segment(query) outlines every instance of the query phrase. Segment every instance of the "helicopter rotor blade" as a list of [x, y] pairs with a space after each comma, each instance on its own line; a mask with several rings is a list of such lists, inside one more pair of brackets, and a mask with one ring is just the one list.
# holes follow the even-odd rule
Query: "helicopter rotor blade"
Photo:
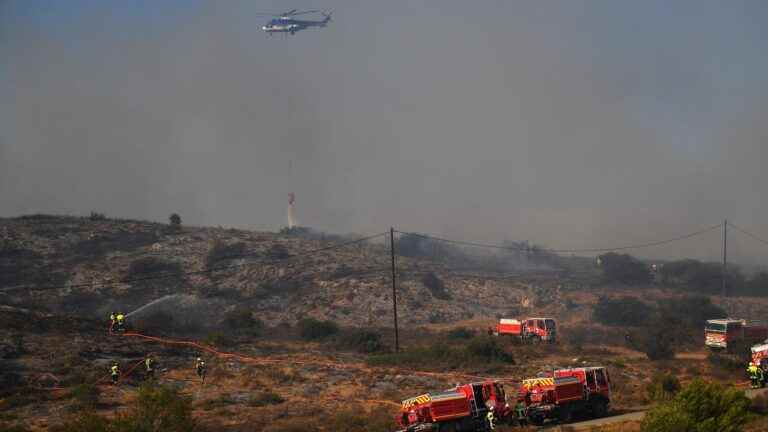
[[307, 14], [314, 13], [319, 13], [322, 11], [316, 10], [311, 10], [307, 11], [297, 12], [291, 14], [291, 16], [295, 16]]
[[296, 11], [297, 13], [297, 9], [293, 9], [289, 11], [282, 14], [280, 15], [285, 16], [290, 16], [294, 14], [295, 14]]

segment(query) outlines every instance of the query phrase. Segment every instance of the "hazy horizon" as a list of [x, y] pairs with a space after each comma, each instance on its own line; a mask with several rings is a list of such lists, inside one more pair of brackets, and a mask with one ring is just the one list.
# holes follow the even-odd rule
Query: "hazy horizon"
[[[763, 238], [768, 238], [768, 204], [761, 196], [768, 174], [762, 167], [768, 150], [768, 60], [764, 55], [768, 5], [756, 0], [727, 2], [683, 0], [677, 2], [537, 1], [466, 3], [457, 0], [359, 3], [340, 0], [288, 3], [273, 1], [105, 3], [91, 0], [45, 1], [0, 1], [0, 111], [0, 217], [42, 212], [85, 215], [94, 209], [110, 216], [164, 221], [176, 211], [186, 223], [273, 230], [285, 225], [288, 194], [294, 192], [299, 223], [334, 232], [374, 233], [393, 227], [476, 241], [528, 240], [552, 248], [599, 248], [663, 240], [729, 220]], [[334, 10], [333, 21], [326, 29], [311, 29], [292, 36], [267, 37], [260, 29], [266, 20], [255, 13], [295, 8]], [[718, 231], [658, 248], [627, 251], [642, 257], [719, 259], [722, 232]], [[728, 254], [735, 263], [765, 265], [768, 247], [731, 230]]]

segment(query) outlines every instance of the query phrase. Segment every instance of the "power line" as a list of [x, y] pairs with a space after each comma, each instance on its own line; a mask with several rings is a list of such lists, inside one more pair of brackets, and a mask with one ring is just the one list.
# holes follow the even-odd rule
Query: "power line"
[[31, 291], [53, 290], [62, 289], [80, 288], [100, 286], [104, 287], [119, 284], [125, 284], [142, 281], [163, 279], [208, 273], [253, 265], [268, 265], [288, 261], [297, 258], [344, 247], [363, 242], [385, 235], [389, 233], [381, 233], [377, 234], [341, 243], [298, 253], [284, 258], [279, 258], [268, 261], [264, 261], [250, 262], [230, 265], [195, 271], [173, 273], [159, 272], [160, 274], [116, 281], [97, 282], [67, 285], [44, 287], [16, 286], [18, 287], [3, 288], [0, 292], [6, 292], [25, 288]]
[[743, 229], [729, 221], [728, 225], [733, 228], [757, 241], [762, 243], [768, 245], [768, 240], [765, 240]]
[[[722, 227], [722, 224], [717, 224], [688, 234], [664, 240], [646, 243], [637, 244], [608, 248], [559, 249], [544, 249], [544, 251], [556, 253], [573, 253], [596, 252], [607, 252], [621, 250], [636, 249], [657, 246], [687, 239]], [[401, 234], [408, 235], [450, 243], [468, 246], [480, 247], [504, 250], [519, 251], [529, 252], [531, 249], [527, 247], [516, 247], [465, 241], [455, 240], [443, 238], [431, 235], [399, 231], [395, 231]]]

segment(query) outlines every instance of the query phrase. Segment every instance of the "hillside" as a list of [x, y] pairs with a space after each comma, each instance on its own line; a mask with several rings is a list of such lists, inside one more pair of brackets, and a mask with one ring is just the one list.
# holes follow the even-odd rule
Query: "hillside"
[[[520, 379], [557, 366], [607, 365], [614, 386], [613, 411], [629, 411], [650, 403], [645, 389], [659, 373], [671, 373], [684, 382], [700, 375], [731, 383], [742, 381], [740, 359], [711, 357], [703, 350], [700, 322], [676, 330], [673, 356], [650, 361], [645, 349], [659, 312], [687, 317], [685, 295], [661, 286], [606, 286], [583, 258], [553, 263], [552, 256], [540, 262], [484, 255], [476, 262], [456, 255], [444, 260], [439, 251], [418, 258], [404, 250], [396, 256], [401, 353], [394, 353], [390, 256], [387, 236], [356, 242], [360, 236], [332, 236], [306, 231], [275, 233], [204, 227], [172, 228], [165, 224], [137, 221], [40, 215], [0, 220], [0, 412], [0, 425], [22, 424], [33, 430], [45, 430], [88, 409], [108, 418], [126, 413], [136, 400], [143, 377], [140, 362], [149, 354], [158, 360], [158, 382], [190, 398], [192, 413], [204, 430], [309, 431], [353, 430], [357, 421], [369, 432], [394, 431], [393, 416], [401, 399], [463, 382], [492, 377], [500, 379], [513, 390]], [[511, 339], [488, 337], [484, 330], [499, 317], [552, 316], [558, 320], [559, 344], [523, 346]], [[647, 306], [640, 324], [594, 322], [595, 307], [606, 299], [629, 305], [628, 297]], [[754, 298], [716, 299], [705, 308], [723, 306], [730, 312], [758, 315], [768, 312], [768, 301]], [[108, 333], [106, 320], [111, 310], [127, 311], [130, 331], [123, 336]], [[205, 386], [195, 376], [193, 363], [201, 355], [211, 364]], [[110, 386], [104, 376], [113, 360], [123, 368], [119, 387]]]
[[[3, 301], [14, 304], [30, 302], [51, 311], [96, 318], [106, 317], [111, 310], [131, 311], [151, 301], [170, 295], [179, 295], [157, 308], [190, 311], [198, 326], [213, 323], [234, 303], [251, 307], [266, 323], [289, 323], [306, 316], [329, 319], [348, 325], [367, 326], [390, 320], [392, 305], [389, 248], [381, 238], [319, 252], [312, 252], [354, 239], [350, 236], [305, 237], [230, 229], [185, 227], [178, 231], [170, 230], [167, 225], [147, 222], [47, 216], [0, 219], [0, 289], [23, 287], [5, 292]], [[504, 314], [519, 307], [522, 299], [535, 297], [542, 287], [527, 281], [481, 274], [459, 274], [433, 262], [398, 256], [399, 317], [405, 325], [466, 319]], [[425, 275], [435, 274], [429, 287], [424, 284]]]

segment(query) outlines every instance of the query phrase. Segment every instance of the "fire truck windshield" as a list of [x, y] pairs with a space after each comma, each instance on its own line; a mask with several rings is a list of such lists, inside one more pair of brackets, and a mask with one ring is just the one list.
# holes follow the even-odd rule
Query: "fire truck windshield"
[[708, 322], [706, 326], [706, 331], [722, 332], [726, 332], [726, 324]]

